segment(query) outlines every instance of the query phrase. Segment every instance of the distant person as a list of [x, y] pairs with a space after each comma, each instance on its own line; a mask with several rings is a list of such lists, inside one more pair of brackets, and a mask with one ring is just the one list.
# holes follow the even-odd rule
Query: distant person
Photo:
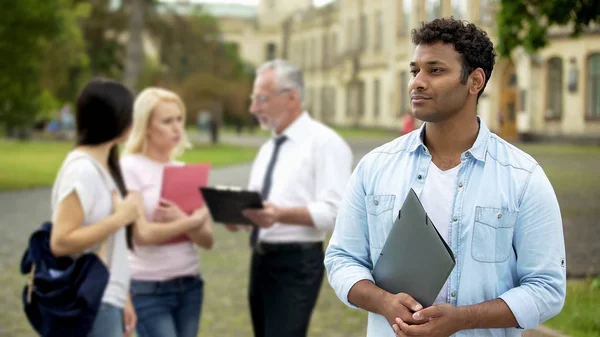
[[[342, 302], [353, 308], [361, 308], [369, 312], [367, 332], [368, 337], [417, 336], [463, 337], [472, 336], [521, 336], [522, 330], [534, 328], [561, 312], [565, 300], [566, 284], [565, 247], [560, 209], [553, 189], [541, 166], [531, 157], [491, 132], [477, 113], [477, 104], [491, 76], [496, 56], [493, 45], [486, 33], [473, 24], [450, 18], [433, 20], [412, 31], [412, 40], [416, 46], [410, 66], [412, 77], [408, 86], [413, 116], [424, 122], [419, 131], [410, 133], [378, 148], [366, 155], [354, 171], [347, 188], [325, 258], [330, 283]], [[425, 308], [408, 293], [391, 294], [376, 285], [371, 273], [379, 258], [395, 218], [411, 188], [415, 191], [432, 222], [455, 256], [456, 264], [432, 306]], [[411, 255], [428, 254], [424, 250], [410, 251]]]
[[[344, 140], [332, 129], [313, 119], [302, 108], [304, 84], [302, 71], [296, 66], [284, 60], [274, 60], [263, 65], [258, 69], [253, 89], [250, 111], [258, 120], [263, 128], [272, 131], [273, 135], [261, 148], [254, 162], [250, 176], [249, 189], [261, 192], [264, 201], [264, 210], [246, 210], [244, 214], [259, 226], [253, 228], [250, 241], [252, 249], [250, 273], [249, 298], [254, 337], [306, 337], [311, 316], [319, 294], [324, 274], [323, 259], [323, 243], [327, 232], [332, 230], [340, 201], [352, 168], [352, 152]], [[240, 229], [235, 226], [227, 226], [232, 230]]]
[[197, 118], [197, 126], [199, 131], [205, 131], [209, 129], [209, 124], [211, 119], [210, 112], [203, 110], [198, 113]]
[[132, 272], [131, 295], [138, 315], [137, 337], [197, 337], [204, 294], [204, 282], [201, 276], [196, 246], [209, 249], [213, 246], [212, 223], [206, 207], [199, 208], [192, 215], [187, 215], [172, 201], [161, 199], [162, 177], [164, 167], [184, 164], [173, 159], [191, 146], [184, 129], [186, 113], [185, 105], [175, 93], [159, 88], [148, 88], [141, 92], [135, 101], [133, 127], [125, 148], [125, 155], [120, 161], [128, 190], [143, 211], [134, 226], [134, 249], [128, 256]]
[[110, 279], [103, 296], [102, 303], [90, 333], [87, 337], [117, 337], [130, 336], [136, 324], [136, 317], [129, 296], [130, 272], [127, 257], [127, 248], [131, 241], [130, 227], [125, 227], [137, 219], [139, 214], [135, 198], [127, 193], [119, 164], [118, 145], [126, 140], [132, 121], [133, 95], [121, 84], [110, 80], [97, 79], [89, 82], [78, 97], [76, 105], [76, 148], [67, 154], [52, 189], [52, 219], [53, 223], [50, 246], [53, 254], [58, 257], [70, 255], [74, 256], [86, 252], [98, 250], [102, 242], [106, 242]]

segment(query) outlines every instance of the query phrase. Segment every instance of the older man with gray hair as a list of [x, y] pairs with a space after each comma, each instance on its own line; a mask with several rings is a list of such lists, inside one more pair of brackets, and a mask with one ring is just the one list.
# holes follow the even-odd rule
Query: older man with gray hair
[[[252, 253], [250, 273], [249, 299], [255, 337], [301, 337], [306, 336], [311, 315], [319, 294], [324, 274], [324, 261], [323, 242], [327, 232], [332, 230], [345, 187], [351, 173], [352, 163], [352, 152], [344, 140], [332, 129], [313, 119], [302, 107], [304, 84], [302, 70], [285, 60], [275, 60], [266, 63], [257, 70], [251, 101], [250, 112], [256, 116], [262, 127], [271, 130], [273, 135], [261, 148], [254, 162], [250, 176], [249, 189], [261, 191], [265, 204], [262, 210], [246, 210], [244, 214], [259, 226], [252, 229], [251, 239]], [[228, 225], [229, 230], [236, 231], [240, 226]]]

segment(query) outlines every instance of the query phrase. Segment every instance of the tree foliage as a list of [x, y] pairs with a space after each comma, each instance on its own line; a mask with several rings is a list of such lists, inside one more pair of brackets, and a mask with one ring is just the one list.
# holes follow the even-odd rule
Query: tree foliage
[[[142, 70], [129, 71], [128, 83], [137, 83], [136, 91], [148, 86], [162, 86], [180, 93], [192, 112], [220, 105], [226, 116], [242, 119], [246, 117], [247, 99], [252, 75], [241, 59], [235, 45], [222, 42], [218, 19], [200, 11], [182, 14], [174, 10], [163, 10], [157, 0], [123, 0], [119, 3], [111, 0], [0, 0], [0, 110], [0, 124], [11, 128], [32, 125], [39, 118], [55, 118], [57, 110], [66, 103], [73, 103], [81, 87], [91, 77], [102, 76], [118, 80], [124, 79], [126, 64], [133, 64]], [[137, 42], [143, 34], [144, 50], [155, 48], [159, 57], [134, 57], [139, 52], [125, 53], [135, 3], [144, 5], [143, 33], [137, 30]]]
[[64, 11], [61, 10], [68, 0], [27, 0], [11, 1], [3, 0], [0, 10], [0, 89], [0, 123], [10, 127], [20, 126], [29, 122], [38, 112], [41, 94], [41, 64], [45, 55], [47, 41], [51, 40], [60, 34], [65, 28]]
[[192, 116], [202, 109], [211, 110], [216, 104], [223, 108], [224, 117], [228, 120], [247, 120], [247, 98], [249, 94], [252, 74], [250, 69], [243, 62], [235, 45], [226, 43], [222, 40], [220, 28], [216, 18], [200, 11], [183, 15], [170, 11], [154, 17], [152, 24], [148, 27], [159, 50], [161, 67], [159, 79], [155, 76], [153, 81], [180, 93]]
[[499, 52], [503, 55], [509, 55], [511, 51], [520, 46], [524, 47], [528, 52], [533, 52], [547, 45], [548, 41], [548, 29], [554, 25], [570, 27], [572, 36], [577, 36], [593, 23], [600, 23], [600, 1], [594, 0], [502, 0], [498, 17]]

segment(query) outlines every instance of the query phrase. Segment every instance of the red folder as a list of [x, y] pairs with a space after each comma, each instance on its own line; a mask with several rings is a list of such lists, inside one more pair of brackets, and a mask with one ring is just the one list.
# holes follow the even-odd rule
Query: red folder
[[[195, 210], [203, 206], [204, 202], [202, 195], [199, 188], [207, 185], [208, 181], [208, 177], [211, 165], [207, 163], [200, 163], [181, 166], [166, 166], [163, 171], [163, 175], [161, 193], [161, 197], [177, 204], [182, 211], [189, 215]], [[164, 244], [171, 244], [190, 240], [185, 234], [165, 242]]]

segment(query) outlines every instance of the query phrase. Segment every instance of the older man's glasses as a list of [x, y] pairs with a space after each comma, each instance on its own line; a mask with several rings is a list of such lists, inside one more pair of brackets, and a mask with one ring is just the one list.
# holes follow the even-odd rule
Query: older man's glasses
[[250, 98], [252, 102], [256, 102], [258, 104], [265, 104], [275, 96], [277, 96], [281, 95], [281, 94], [289, 91], [289, 89], [283, 89], [273, 95], [250, 95]]

